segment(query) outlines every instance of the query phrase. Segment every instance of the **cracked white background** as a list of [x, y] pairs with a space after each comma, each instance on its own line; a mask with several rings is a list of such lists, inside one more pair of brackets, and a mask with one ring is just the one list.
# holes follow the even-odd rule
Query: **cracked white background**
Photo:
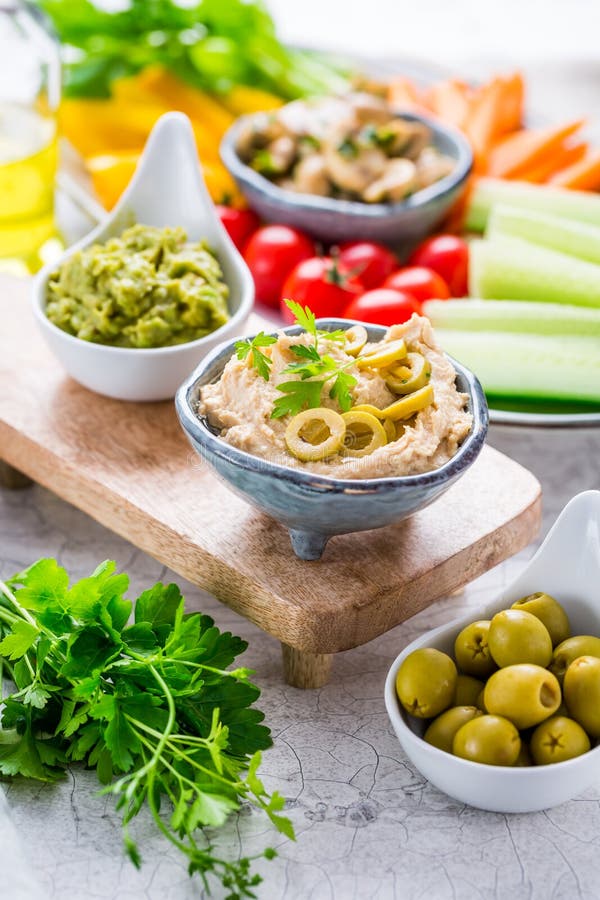
[[[243, 812], [220, 833], [219, 842], [227, 854], [252, 854], [272, 844], [279, 849], [278, 859], [258, 865], [265, 878], [257, 893], [260, 900], [600, 900], [600, 771], [597, 786], [559, 808], [532, 815], [497, 815], [466, 808], [432, 788], [406, 760], [387, 720], [383, 700], [383, 680], [394, 657], [415, 636], [487, 601], [515, 576], [534, 550], [533, 546], [469, 586], [463, 595], [444, 600], [364, 647], [337, 656], [330, 685], [318, 691], [302, 691], [283, 685], [278, 643], [200, 591], [38, 486], [19, 492], [0, 491], [0, 575], [12, 574], [41, 556], [55, 555], [75, 578], [88, 574], [102, 558], [112, 558], [132, 577], [131, 596], [159, 579], [178, 581], [191, 607], [207, 611], [222, 629], [230, 629], [250, 641], [243, 663], [254, 669], [262, 694], [259, 703], [274, 734], [274, 748], [264, 754], [262, 773], [268, 788], [281, 791], [297, 833], [296, 844], [280, 838], [258, 814]], [[454, 70], [481, 74], [518, 65], [526, 69], [532, 109], [554, 120], [592, 113], [595, 136], [600, 135], [598, 36], [600, 6], [592, 0], [503, 0], [503, 4], [468, 0], [428, 0], [410, 5], [394, 0], [370, 0], [367, 19], [358, 0], [270, 0], [283, 34], [290, 41], [333, 46], [376, 57], [386, 54], [452, 66]], [[133, 828], [145, 862], [138, 873], [123, 855], [120, 824], [111, 798], [98, 798], [94, 774], [77, 769], [58, 787], [19, 782], [0, 788], [0, 900], [197, 900], [204, 896], [197, 882], [191, 882], [176, 851], [167, 849], [148, 818], [140, 814]], [[545, 493], [544, 533], [567, 500], [581, 489], [600, 488], [600, 432], [524, 432], [492, 428], [491, 443], [529, 466], [542, 480]]]
[[[10, 575], [41, 556], [54, 555], [75, 578], [87, 575], [103, 558], [112, 558], [132, 577], [131, 597], [158, 579], [178, 581], [190, 606], [211, 614], [220, 628], [234, 631], [250, 641], [243, 663], [254, 669], [262, 694], [259, 703], [273, 732], [274, 747], [265, 753], [262, 770], [266, 786], [283, 794], [298, 837], [295, 844], [276, 834], [259, 814], [246, 809], [224, 827], [217, 840], [225, 853], [251, 855], [270, 845], [278, 847], [278, 859], [257, 865], [265, 879], [257, 892], [260, 900], [549, 900], [598, 900], [600, 896], [600, 771], [597, 786], [559, 808], [532, 815], [495, 815], [465, 807], [432, 788], [406, 759], [389, 725], [383, 702], [383, 680], [394, 657], [418, 634], [466, 611], [475, 611], [512, 579], [535, 550], [533, 546], [471, 584], [463, 595], [446, 599], [369, 644], [336, 656], [331, 683], [318, 691], [300, 691], [283, 684], [278, 643], [204, 593], [38, 486], [19, 491], [0, 490], [0, 575]], [[137, 872], [123, 855], [120, 824], [111, 798], [98, 797], [94, 774], [76, 769], [58, 786], [19, 782], [3, 786], [6, 799], [0, 810], [0, 897], [7, 900], [198, 900], [204, 896], [198, 882], [190, 881], [177, 851], [167, 848], [147, 816], [140, 814], [132, 830], [141, 847], [144, 864]], [[532, 432], [493, 428], [490, 442], [534, 469], [543, 482], [546, 497], [544, 532], [567, 500], [577, 491], [599, 486], [600, 432]], [[213, 897], [224, 896], [217, 886]]]

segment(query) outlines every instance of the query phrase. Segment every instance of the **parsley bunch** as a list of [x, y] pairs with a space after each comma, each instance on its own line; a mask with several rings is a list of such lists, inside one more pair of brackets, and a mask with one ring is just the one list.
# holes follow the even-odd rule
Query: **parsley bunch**
[[[330, 381], [329, 397], [337, 401], [343, 412], [348, 411], [352, 404], [350, 389], [358, 382], [354, 376], [345, 371], [353, 362], [340, 365], [332, 356], [319, 353], [319, 337], [334, 341], [345, 341], [345, 331], [339, 330], [330, 332], [317, 329], [315, 316], [311, 310], [292, 300], [285, 300], [286, 305], [294, 315], [294, 321], [313, 337], [314, 343], [310, 345], [291, 345], [289, 349], [297, 357], [298, 362], [290, 363], [282, 373], [298, 376], [296, 379], [280, 383], [277, 388], [284, 396], [275, 401], [271, 418], [278, 418], [288, 415], [294, 415], [306, 408], [320, 407], [323, 388]], [[265, 380], [269, 380], [272, 360], [259, 349], [276, 343], [276, 338], [261, 332], [255, 338], [238, 341], [235, 345], [237, 358], [244, 361], [250, 353], [252, 364]]]
[[[293, 838], [291, 822], [279, 814], [285, 802], [279, 794], [268, 795], [257, 774], [261, 750], [271, 745], [270, 732], [262, 723], [263, 713], [251, 706], [261, 693], [248, 679], [248, 669], [226, 670], [247, 645], [242, 639], [219, 631], [207, 615], [184, 613], [184, 600], [177, 586], [157, 584], [136, 599], [133, 624], [129, 624], [133, 603], [124, 597], [129, 583], [126, 574], [115, 574], [115, 562], [103, 562], [90, 576], [70, 586], [67, 572], [52, 559], [43, 559], [0, 586], [0, 679], [11, 686], [0, 714], [0, 773], [52, 782], [60, 778], [73, 761], [95, 768], [106, 793], [115, 794], [117, 807], [123, 813], [125, 849], [136, 867], [142, 861], [127, 826], [146, 803], [159, 830], [188, 857], [189, 874], [199, 873], [208, 889], [208, 875], [216, 876], [228, 891], [228, 898], [253, 897], [252, 887], [260, 882], [260, 876], [251, 873], [251, 858], [228, 861], [217, 857], [204, 827], [221, 827], [231, 813], [248, 800], [267, 814], [279, 831]], [[263, 854], [270, 859], [275, 853], [269, 849]]]

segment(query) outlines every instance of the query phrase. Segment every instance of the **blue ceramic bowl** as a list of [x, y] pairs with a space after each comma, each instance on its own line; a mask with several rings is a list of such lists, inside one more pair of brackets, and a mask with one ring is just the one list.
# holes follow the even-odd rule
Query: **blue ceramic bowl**
[[456, 160], [456, 166], [448, 176], [398, 203], [370, 204], [297, 193], [282, 189], [244, 163], [237, 154], [238, 135], [252, 115], [237, 120], [226, 133], [221, 144], [221, 158], [251, 206], [264, 220], [296, 227], [328, 243], [350, 240], [372, 240], [384, 242], [399, 249], [414, 244], [433, 231], [460, 195], [471, 170], [473, 159], [470, 145], [459, 132], [440, 123], [417, 115], [405, 113], [403, 118], [424, 123], [431, 129], [434, 144], [440, 151]]
[[[297, 556], [306, 560], [320, 559], [329, 536], [382, 527], [402, 520], [431, 503], [460, 477], [476, 459], [484, 443], [488, 424], [488, 414], [484, 393], [478, 380], [471, 372], [453, 360], [459, 389], [468, 395], [468, 405], [473, 417], [473, 428], [452, 459], [438, 469], [424, 474], [373, 479], [336, 479], [273, 463], [240, 450], [221, 439], [205, 418], [197, 416], [198, 395], [203, 385], [216, 381], [233, 353], [235, 341], [229, 341], [212, 350], [179, 389], [175, 401], [180, 422], [191, 444], [199, 455], [231, 489], [249, 503], [276, 519], [289, 529], [292, 546]], [[350, 320], [322, 319], [317, 322], [322, 330], [346, 329], [357, 323]], [[381, 340], [387, 330], [383, 327], [365, 324], [371, 341]], [[302, 329], [295, 326], [283, 329], [286, 334], [299, 334]]]

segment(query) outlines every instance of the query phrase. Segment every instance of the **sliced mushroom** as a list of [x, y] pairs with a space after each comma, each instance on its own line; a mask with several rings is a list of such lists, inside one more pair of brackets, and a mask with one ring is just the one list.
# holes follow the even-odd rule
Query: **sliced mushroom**
[[349, 104], [353, 111], [359, 124], [363, 125], [368, 123], [373, 124], [383, 124], [390, 119], [390, 108], [384, 99], [365, 92], [358, 92], [348, 95]]
[[436, 182], [450, 174], [453, 170], [455, 166], [455, 162], [449, 157], [441, 153], [433, 147], [427, 147], [421, 151], [416, 163], [418, 179], [421, 187], [426, 187]]
[[293, 189], [298, 192], [323, 196], [329, 196], [331, 191], [331, 183], [327, 175], [327, 170], [324, 157], [318, 153], [301, 159], [294, 169], [292, 184], [294, 185]]
[[385, 168], [387, 158], [381, 149], [362, 143], [355, 130], [349, 130], [347, 122], [342, 122], [329, 133], [323, 147], [323, 156], [325, 161], [327, 173], [332, 182], [340, 189], [359, 194], [374, 180], [380, 177]]
[[420, 188], [416, 165], [412, 161], [405, 159], [391, 159], [387, 163], [381, 176], [369, 184], [362, 194], [363, 198], [366, 202], [373, 203], [389, 201], [396, 203]]
[[296, 158], [297, 152], [297, 143], [292, 137], [285, 135], [278, 138], [270, 144], [267, 149], [271, 157], [274, 170], [282, 174], [286, 173], [291, 167]]

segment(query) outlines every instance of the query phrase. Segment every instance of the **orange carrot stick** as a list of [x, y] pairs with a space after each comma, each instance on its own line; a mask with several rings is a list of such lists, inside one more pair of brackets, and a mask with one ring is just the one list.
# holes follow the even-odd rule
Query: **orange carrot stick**
[[453, 79], [449, 79], [433, 85], [425, 95], [424, 99], [426, 104], [433, 113], [441, 119], [459, 129], [463, 127], [470, 110], [471, 99], [469, 87], [463, 83]]
[[549, 184], [571, 189], [582, 190], [600, 190], [600, 150], [596, 150], [588, 155], [578, 162], [553, 175], [549, 180]]
[[411, 110], [421, 108], [423, 105], [417, 87], [410, 79], [403, 77], [396, 77], [388, 85], [388, 102], [397, 109], [406, 109]]
[[506, 138], [494, 147], [489, 156], [489, 163], [488, 174], [493, 177], [508, 178], [512, 177], [517, 178], [521, 172], [534, 167], [542, 163], [555, 153], [557, 149], [583, 125], [583, 121], [579, 120], [560, 126], [554, 126], [539, 130], [522, 130]]
[[572, 144], [568, 144], [558, 149], [555, 154], [549, 156], [547, 160], [529, 169], [522, 170], [518, 176], [518, 180], [541, 184], [544, 183], [556, 173], [578, 162], [585, 157], [588, 150], [588, 146], [586, 142]]

